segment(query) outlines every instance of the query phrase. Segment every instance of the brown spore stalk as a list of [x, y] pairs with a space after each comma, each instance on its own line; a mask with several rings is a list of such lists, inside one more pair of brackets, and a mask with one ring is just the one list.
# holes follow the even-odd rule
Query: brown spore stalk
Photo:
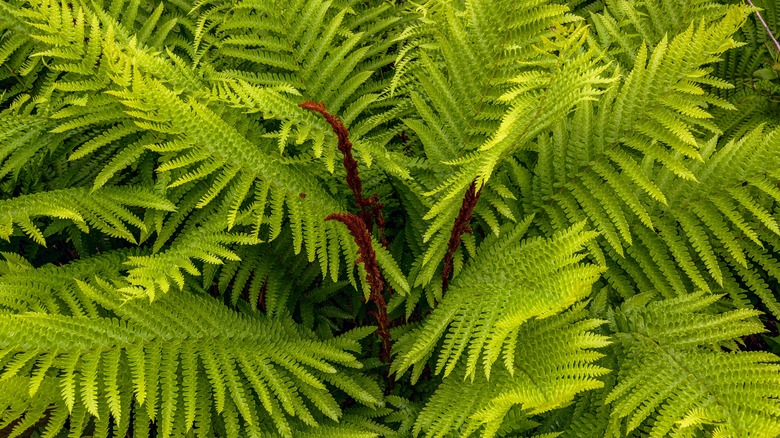
[[366, 273], [366, 279], [371, 291], [370, 298], [377, 308], [369, 312], [373, 315], [378, 325], [377, 333], [382, 341], [382, 346], [379, 358], [386, 363], [390, 357], [390, 323], [385, 299], [383, 295], [384, 281], [379, 270], [375, 252], [366, 225], [358, 215], [351, 213], [334, 213], [325, 218], [325, 220], [335, 220], [343, 223], [349, 231], [358, 247], [358, 258], [355, 263], [363, 263]]
[[325, 106], [322, 102], [316, 102], [306, 101], [298, 105], [302, 108], [321, 114], [330, 125], [338, 139], [338, 148], [343, 156], [343, 164], [346, 171], [346, 181], [353, 194], [356, 204], [360, 210], [360, 216], [370, 233], [373, 226], [374, 221], [376, 221], [382, 238], [383, 245], [386, 246], [386, 242], [384, 238], [384, 221], [382, 217], [382, 205], [377, 194], [367, 198], [363, 198], [363, 190], [362, 181], [360, 177], [357, 162], [354, 158], [352, 152], [353, 146], [349, 139], [349, 134], [348, 130], [341, 120], [328, 112]]
[[381, 244], [385, 247], [389, 246], [384, 233], [385, 222], [382, 212], [383, 207], [377, 194], [364, 199], [362, 183], [359, 174], [357, 162], [352, 155], [352, 144], [349, 139], [349, 131], [340, 119], [329, 113], [322, 102], [306, 101], [298, 105], [302, 108], [321, 114], [330, 125], [338, 139], [338, 148], [343, 156], [343, 164], [346, 171], [346, 182], [352, 192], [357, 205], [360, 210], [359, 214], [345, 213], [335, 213], [328, 216], [324, 220], [336, 220], [345, 224], [358, 247], [358, 256], [357, 263], [363, 263], [366, 271], [366, 278], [371, 290], [370, 299], [376, 305], [376, 310], [369, 311], [376, 321], [378, 326], [377, 333], [382, 343], [380, 358], [383, 362], [388, 362], [390, 358], [390, 323], [387, 311], [387, 305], [383, 294], [384, 288], [384, 281], [379, 270], [375, 252], [373, 248], [370, 234], [374, 221], [379, 231]]
[[461, 242], [463, 233], [472, 232], [468, 224], [472, 217], [472, 215], [478, 201], [481, 191], [476, 189], [476, 181], [473, 181], [465, 193], [459, 213], [455, 220], [448, 243], [448, 248], [441, 273], [442, 281], [442, 292], [446, 292], [449, 286], [449, 281], [453, 268], [453, 257]]

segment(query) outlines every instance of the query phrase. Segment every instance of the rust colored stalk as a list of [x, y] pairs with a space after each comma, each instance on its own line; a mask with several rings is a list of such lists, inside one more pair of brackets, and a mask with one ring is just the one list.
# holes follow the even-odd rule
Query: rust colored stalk
[[380, 358], [383, 362], [388, 362], [390, 358], [390, 323], [387, 311], [387, 306], [383, 293], [385, 283], [380, 273], [370, 235], [374, 221], [379, 231], [381, 244], [385, 247], [389, 246], [384, 231], [385, 222], [382, 213], [383, 205], [379, 200], [379, 195], [375, 194], [369, 198], [364, 198], [362, 183], [359, 174], [357, 162], [352, 155], [352, 144], [349, 140], [349, 131], [340, 119], [329, 113], [322, 102], [306, 101], [298, 105], [302, 108], [321, 114], [330, 125], [338, 139], [338, 148], [343, 156], [343, 164], [347, 174], [346, 181], [353, 194], [356, 204], [360, 210], [359, 214], [343, 213], [335, 213], [328, 216], [325, 220], [336, 220], [345, 224], [358, 247], [358, 263], [363, 262], [371, 292], [370, 298], [376, 306], [376, 310], [369, 311], [376, 321], [379, 328], [377, 333], [382, 342]]
[[375, 252], [373, 248], [371, 238], [365, 223], [359, 215], [350, 213], [334, 213], [325, 218], [325, 220], [335, 220], [343, 223], [348, 229], [358, 247], [358, 256], [357, 263], [363, 263], [366, 271], [366, 278], [371, 290], [370, 298], [377, 308], [369, 312], [376, 320], [378, 327], [377, 333], [382, 342], [380, 358], [384, 362], [388, 362], [390, 358], [390, 323], [388, 315], [386, 302], [383, 295], [384, 281], [379, 270]]
[[347, 183], [352, 192], [358, 207], [361, 211], [361, 218], [366, 224], [369, 231], [372, 226], [372, 218], [369, 210], [370, 200], [363, 197], [362, 190], [362, 182], [359, 175], [357, 162], [352, 155], [352, 148], [353, 146], [348, 137], [349, 133], [346, 127], [341, 120], [329, 113], [322, 102], [316, 102], [306, 101], [298, 105], [302, 108], [321, 114], [331, 126], [338, 139], [338, 148], [343, 156], [343, 164], [347, 175], [346, 177]]
[[473, 181], [467, 191], [462, 202], [461, 208], [453, 226], [448, 244], [448, 250], [445, 256], [444, 263], [441, 273], [442, 281], [442, 291], [446, 292], [449, 286], [449, 278], [453, 269], [453, 257], [461, 242], [462, 235], [467, 232], [472, 232], [468, 224], [472, 217], [473, 211], [478, 201], [481, 191], [476, 190], [476, 181]]

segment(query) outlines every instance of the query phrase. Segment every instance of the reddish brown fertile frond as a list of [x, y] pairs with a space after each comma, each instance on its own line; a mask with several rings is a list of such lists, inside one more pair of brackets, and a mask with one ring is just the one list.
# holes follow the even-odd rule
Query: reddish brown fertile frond
[[453, 266], [452, 266], [454, 254], [461, 242], [462, 235], [467, 232], [472, 232], [468, 224], [472, 217], [473, 211], [478, 201], [481, 190], [476, 190], [476, 181], [473, 181], [466, 192], [458, 215], [454, 223], [448, 245], [448, 249], [444, 261], [444, 265], [441, 272], [442, 282], [442, 291], [445, 293], [449, 285], [449, 278], [452, 272]]
[[382, 350], [379, 357], [385, 362], [389, 360], [390, 354], [390, 325], [385, 298], [382, 293], [384, 289], [384, 282], [380, 272], [370, 236], [364, 222], [358, 215], [350, 213], [336, 213], [326, 216], [325, 220], [335, 220], [343, 223], [349, 231], [358, 247], [359, 256], [356, 262], [363, 263], [366, 273], [366, 278], [371, 290], [370, 297], [378, 309], [368, 312], [373, 315], [378, 325], [377, 332], [382, 341]]
[[347, 128], [338, 118], [330, 114], [322, 102], [315, 102], [307, 101], [298, 105], [302, 108], [320, 113], [331, 126], [338, 139], [338, 148], [343, 156], [343, 164], [346, 171], [346, 181], [353, 194], [357, 205], [361, 211], [361, 218], [366, 225], [369, 231], [372, 226], [372, 218], [369, 209], [371, 200], [363, 198], [362, 191], [363, 191], [362, 184], [359, 174], [357, 162], [354, 158], [351, 151], [353, 146], [348, 137], [349, 135]]

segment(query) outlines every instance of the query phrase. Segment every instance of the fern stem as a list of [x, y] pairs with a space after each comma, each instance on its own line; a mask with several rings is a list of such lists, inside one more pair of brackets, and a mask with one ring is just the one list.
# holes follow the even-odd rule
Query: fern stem
[[[773, 33], [767, 24], [758, 10], [756, 10], [755, 13], [762, 25], [771, 39], [777, 51], [780, 52], [780, 44], [773, 34]], [[756, 7], [751, 0], [746, 0], [751, 7], [756, 8]]]
[[20, 85], [22, 85], [25, 90], [29, 90], [29, 88], [19, 75], [17, 73], [14, 69], [7, 65], [5, 65], [6, 69], [11, 73]]
[[461, 208], [453, 226], [448, 244], [448, 250], [445, 256], [444, 265], [441, 272], [442, 282], [442, 292], [446, 292], [449, 286], [449, 278], [453, 268], [452, 266], [454, 254], [460, 245], [463, 233], [472, 232], [468, 225], [479, 198], [481, 191], [476, 189], [476, 180], [472, 182], [465, 195], [462, 202]]

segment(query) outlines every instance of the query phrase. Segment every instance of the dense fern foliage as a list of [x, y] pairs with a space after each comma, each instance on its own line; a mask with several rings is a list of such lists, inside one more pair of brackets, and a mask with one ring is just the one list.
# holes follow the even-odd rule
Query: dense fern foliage
[[7, 437], [539, 437], [780, 437], [780, 209], [780, 47], [771, 34], [780, 29], [780, 2], [695, 0], [5, 0], [0, 2], [0, 374], [0, 436]]

